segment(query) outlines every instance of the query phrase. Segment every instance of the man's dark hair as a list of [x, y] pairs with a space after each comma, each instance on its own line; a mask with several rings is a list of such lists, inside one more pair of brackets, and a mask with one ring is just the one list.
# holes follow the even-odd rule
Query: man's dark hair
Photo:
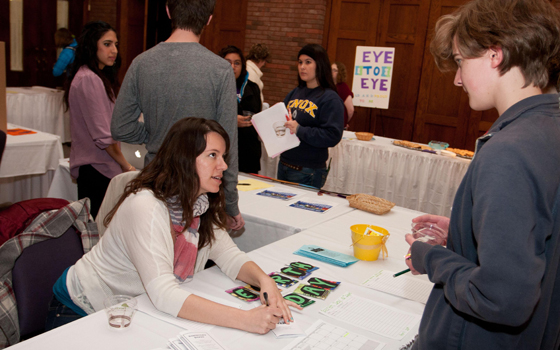
[[167, 6], [171, 20], [172, 30], [179, 29], [192, 31], [195, 35], [200, 36], [204, 27], [207, 23], [214, 10], [215, 4], [215, 0], [167, 0]]

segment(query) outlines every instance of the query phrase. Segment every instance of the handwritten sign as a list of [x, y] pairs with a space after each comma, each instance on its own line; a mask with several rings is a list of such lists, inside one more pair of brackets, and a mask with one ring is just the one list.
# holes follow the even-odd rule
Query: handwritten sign
[[356, 51], [354, 74], [353, 80], [354, 106], [360, 106], [374, 108], [388, 109], [393, 71], [394, 54], [395, 48], [357, 46]]

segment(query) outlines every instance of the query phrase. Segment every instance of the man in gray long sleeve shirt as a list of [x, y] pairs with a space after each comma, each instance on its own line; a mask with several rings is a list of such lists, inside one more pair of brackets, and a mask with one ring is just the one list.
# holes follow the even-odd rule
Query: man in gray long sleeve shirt
[[[167, 7], [172, 23], [173, 31], [169, 39], [136, 57], [127, 72], [117, 99], [112, 117], [111, 130], [113, 139], [134, 144], [146, 143], [148, 153], [145, 159], [146, 165], [153, 159], [170, 127], [178, 120], [187, 117], [197, 117], [216, 120], [224, 127], [230, 138], [230, 150], [227, 170], [224, 175], [226, 187], [226, 211], [234, 218], [230, 222], [232, 229], [240, 229], [244, 224], [238, 206], [238, 195], [236, 187], [238, 171], [236, 86], [233, 71], [228, 63], [198, 43], [204, 26], [209, 23], [214, 8], [215, 0], [168, 0]], [[138, 121], [141, 112], [144, 117], [144, 123]]]

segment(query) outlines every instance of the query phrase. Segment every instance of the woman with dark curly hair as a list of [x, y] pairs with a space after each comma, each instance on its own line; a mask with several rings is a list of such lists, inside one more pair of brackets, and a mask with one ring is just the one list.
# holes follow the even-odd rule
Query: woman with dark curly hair
[[86, 197], [91, 199], [91, 214], [95, 218], [103, 199], [111, 178], [118, 174], [135, 169], [124, 157], [117, 142], [113, 140], [110, 130], [110, 126], [114, 103], [119, 85], [117, 75], [120, 64], [117, 46], [118, 42], [115, 30], [107, 23], [100, 21], [86, 23], [82, 33], [78, 39], [75, 61], [71, 68], [65, 91], [64, 98], [70, 114], [71, 139], [70, 166], [71, 176], [77, 180], [79, 200]]

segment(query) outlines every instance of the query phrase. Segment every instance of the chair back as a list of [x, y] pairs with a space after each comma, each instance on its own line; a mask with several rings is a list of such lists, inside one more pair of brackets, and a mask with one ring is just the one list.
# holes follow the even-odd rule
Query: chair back
[[79, 234], [72, 225], [62, 236], [37, 243], [26, 248], [16, 261], [12, 273], [13, 289], [17, 304], [20, 332], [21, 338], [41, 332], [44, 328], [48, 312], [48, 307], [53, 295], [52, 287], [56, 281], [62, 274], [65, 269], [73, 265], [83, 254], [83, 248]]
[[128, 182], [137, 177], [140, 171], [130, 171], [118, 175], [112, 178], [107, 189], [106, 193], [95, 220], [97, 224], [99, 237], [102, 237], [104, 233], [107, 228], [103, 223], [106, 216], [113, 208], [117, 203], [124, 191]]

